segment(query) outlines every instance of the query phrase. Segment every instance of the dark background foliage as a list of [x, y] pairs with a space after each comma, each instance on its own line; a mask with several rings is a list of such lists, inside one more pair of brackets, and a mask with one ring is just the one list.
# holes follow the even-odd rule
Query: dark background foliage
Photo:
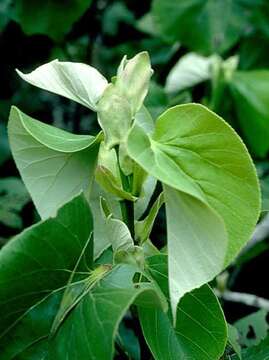
[[[269, 3], [265, 0], [153, 0], [138, 1], [132, 0], [0, 0], [0, 240], [2, 244], [19, 231], [37, 221], [38, 217], [20, 180], [9, 150], [6, 127], [10, 105], [14, 104], [33, 117], [76, 133], [95, 133], [98, 128], [94, 114], [77, 104], [30, 86], [19, 79], [14, 70], [18, 68], [27, 72], [44, 63], [56, 58], [60, 60], [84, 62], [95, 67], [108, 78], [112, 77], [121, 58], [126, 54], [130, 57], [143, 50], [150, 52], [154, 74], [146, 104], [154, 117], [170, 106], [190, 101], [201, 102], [209, 106], [227, 120], [244, 139], [255, 162], [261, 181], [263, 196], [263, 209], [268, 210], [269, 188], [269, 164], [268, 159], [269, 137]], [[245, 81], [249, 94], [237, 102], [231, 95], [231, 90], [222, 79], [221, 70], [217, 75], [217, 89], [213, 85], [213, 81], [206, 81], [196, 86], [171, 94], [164, 89], [167, 75], [180, 58], [191, 51], [205, 56], [219, 54], [224, 60], [234, 55], [238, 56], [238, 71], [245, 76], [240, 82]], [[248, 248], [228, 270], [228, 286], [230, 290], [250, 293], [269, 299], [269, 289], [266, 285], [269, 259], [268, 240], [269, 231], [265, 231], [256, 245]], [[232, 322], [258, 309], [240, 303], [224, 302], [224, 309], [228, 321]], [[164, 214], [160, 213], [159, 218], [151, 237], [161, 245], [165, 234]], [[240, 102], [248, 113], [245, 122], [241, 119], [245, 116], [240, 106]], [[262, 75], [261, 81], [256, 79], [257, 73]], [[262, 221], [266, 219], [266, 212], [262, 212]]]

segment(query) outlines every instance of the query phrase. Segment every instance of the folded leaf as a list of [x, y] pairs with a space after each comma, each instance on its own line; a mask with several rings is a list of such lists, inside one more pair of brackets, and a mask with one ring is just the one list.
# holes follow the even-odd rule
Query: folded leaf
[[108, 84], [106, 79], [94, 68], [88, 65], [82, 63], [68, 62], [63, 62], [55, 60], [39, 67], [33, 71], [27, 74], [24, 74], [18, 70], [17, 71], [21, 78], [33, 85], [45, 90], [55, 93], [77, 102], [91, 109], [96, 111], [96, 105]]
[[269, 144], [268, 140], [269, 134], [269, 125], [268, 120], [269, 112], [268, 89], [269, 71], [265, 70], [257, 70], [255, 71], [250, 71], [246, 72], [242, 71], [237, 71], [233, 76], [230, 82], [230, 86], [232, 91], [232, 95], [234, 99], [236, 110], [242, 130], [251, 149], [258, 157], [265, 157], [269, 149]]
[[14, 107], [13, 107], [10, 114], [8, 129], [10, 142], [12, 153], [23, 180], [29, 192], [40, 215], [43, 219], [54, 215], [59, 207], [76, 195], [82, 190], [87, 193], [93, 180], [94, 172], [97, 158], [99, 137], [79, 135], [75, 135], [40, 122], [31, 118]]
[[[181, 359], [204, 360], [219, 360], [224, 351], [227, 338], [227, 327], [221, 307], [216, 297], [208, 285], [204, 286], [187, 294], [182, 298], [177, 307], [177, 313], [175, 327], [173, 328], [172, 321], [168, 314], [163, 313], [160, 309], [139, 309], [139, 318], [146, 341], [153, 355], [155, 360], [164, 360], [168, 359], [175, 360]], [[157, 255], [148, 259], [149, 271], [166, 295], [168, 291], [167, 264], [167, 256], [163, 255]]]
[[[219, 270], [230, 262], [248, 240], [256, 224], [260, 208], [260, 194], [255, 170], [246, 148], [231, 127], [218, 116], [201, 105], [195, 104], [177, 106], [167, 111], [157, 119], [155, 132], [151, 138], [139, 126], [134, 126], [128, 138], [128, 151], [130, 156], [148, 172], [164, 183], [164, 193], [167, 204], [167, 213], [170, 292], [181, 296], [186, 292], [207, 282], [217, 274]], [[178, 298], [171, 298], [174, 312]], [[182, 265], [181, 276], [177, 273]]]

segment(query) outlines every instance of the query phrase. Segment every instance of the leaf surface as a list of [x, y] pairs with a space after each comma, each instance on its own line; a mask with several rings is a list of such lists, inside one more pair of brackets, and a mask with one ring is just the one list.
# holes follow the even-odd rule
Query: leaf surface
[[268, 91], [269, 71], [265, 70], [256, 70], [252, 71], [237, 71], [233, 76], [230, 85], [239, 121], [247, 142], [254, 153], [260, 157], [265, 157], [269, 149], [268, 139], [269, 135], [269, 126], [268, 122], [269, 110]]
[[[200, 288], [193, 291], [185, 295], [178, 304], [176, 322], [175, 327], [173, 327], [171, 317], [158, 309], [139, 309], [139, 317], [144, 335], [155, 360], [164, 360], [168, 359], [173, 360], [181, 359], [204, 360], [218, 360], [224, 351], [227, 335], [227, 329], [223, 313], [219, 303], [216, 297], [208, 285], [205, 285]], [[157, 255], [148, 259], [149, 271], [166, 295], [168, 292], [167, 263], [167, 255]]]
[[8, 128], [10, 142], [12, 153], [23, 180], [29, 192], [40, 215], [43, 219], [55, 214], [58, 208], [82, 190], [88, 192], [93, 179], [98, 150], [98, 139], [91, 136], [77, 135], [70, 134], [64, 131], [42, 123], [31, 118], [17, 109], [13, 107], [10, 114], [10, 118]]
[[27, 74], [25, 74], [18, 70], [17, 71], [20, 77], [31, 84], [40, 88], [57, 94], [79, 103], [93, 110], [96, 110], [96, 105], [108, 84], [106, 79], [94, 68], [88, 65], [82, 63], [68, 62], [63, 62], [56, 60], [54, 60], [37, 68], [33, 71]]
[[260, 4], [260, 1], [243, 2], [238, 0], [231, 1], [227, 0], [220, 1], [210, 0], [183, 0], [179, 1], [167, 0], [154, 0], [152, 7], [153, 18], [158, 30], [165, 39], [171, 42], [179, 41], [192, 50], [206, 54], [221, 53], [227, 50], [237, 42], [243, 31], [248, 24], [249, 18], [249, 12], [254, 10], [256, 6]]
[[139, 126], [134, 126], [128, 138], [128, 153], [144, 169], [163, 183], [167, 215], [170, 288], [174, 312], [179, 297], [196, 287], [200, 286], [211, 279], [234, 258], [243, 245], [247, 242], [256, 224], [260, 208], [260, 197], [257, 179], [253, 164], [243, 143], [233, 130], [218, 116], [201, 105], [195, 104], [187, 104], [174, 107], [162, 114], [157, 121], [154, 134], [150, 138]]

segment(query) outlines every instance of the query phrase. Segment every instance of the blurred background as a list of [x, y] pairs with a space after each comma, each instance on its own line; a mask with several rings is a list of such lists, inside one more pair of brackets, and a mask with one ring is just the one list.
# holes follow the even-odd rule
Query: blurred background
[[[269, 300], [269, 288], [267, 284], [269, 256], [269, 219], [267, 215], [269, 208], [269, 42], [269, 0], [263, 0], [124, 0], [0, 0], [0, 242], [2, 246], [11, 237], [39, 219], [20, 179], [9, 150], [6, 128], [10, 106], [14, 104], [33, 117], [75, 133], [94, 133], [98, 130], [95, 115], [76, 103], [33, 87], [19, 79], [15, 72], [15, 68], [28, 72], [40, 65], [56, 58], [63, 61], [84, 62], [95, 67], [109, 79], [114, 75], [121, 59], [125, 54], [130, 57], [143, 50], [150, 52], [154, 72], [146, 104], [154, 119], [167, 108], [180, 103], [195, 102], [203, 103], [223, 117], [242, 137], [255, 162], [262, 187], [262, 202], [263, 210], [260, 222], [248, 247], [240, 255], [235, 263], [217, 279], [217, 286], [229, 291], [252, 294]], [[261, 308], [253, 323], [250, 317], [242, 326], [246, 329], [245, 342], [255, 342], [258, 335], [268, 331], [268, 318], [269, 302], [262, 306], [248, 306], [244, 297], [236, 301], [224, 296], [223, 304], [227, 320], [233, 322]], [[152, 238], [161, 244], [165, 235], [164, 213], [160, 213]]]

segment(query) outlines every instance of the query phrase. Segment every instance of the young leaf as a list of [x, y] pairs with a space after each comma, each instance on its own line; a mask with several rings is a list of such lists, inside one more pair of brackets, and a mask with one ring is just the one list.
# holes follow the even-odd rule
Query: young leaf
[[117, 76], [115, 85], [121, 95], [127, 99], [131, 106], [131, 112], [133, 117], [141, 107], [146, 96], [148, 91], [149, 84], [150, 78], [153, 72], [151, 68], [149, 54], [145, 51], [138, 54], [128, 61], [125, 56], [122, 60], [117, 72]]
[[65, 97], [81, 104], [95, 111], [96, 111], [96, 105], [103, 93], [108, 83], [106, 79], [94, 68], [88, 65], [81, 63], [67, 62], [63, 62], [55, 60], [39, 67], [30, 73], [24, 74], [18, 70], [17, 71], [21, 78], [33, 85], [43, 89]]
[[118, 165], [117, 157], [115, 149], [107, 149], [102, 141], [99, 149], [98, 158], [98, 163], [96, 168], [95, 175], [96, 180], [101, 187], [108, 192], [115, 195], [118, 199], [126, 199], [131, 201], [135, 201], [136, 197], [132, 196], [132, 194], [124, 190], [122, 184], [120, 172]]
[[[227, 265], [236, 255], [249, 238], [257, 221], [260, 208], [260, 197], [257, 179], [254, 167], [247, 151], [241, 140], [232, 129], [218, 116], [201, 105], [195, 104], [177, 106], [167, 111], [157, 119], [155, 133], [150, 137], [138, 126], [134, 126], [129, 135], [128, 142], [128, 153], [142, 167], [148, 172], [164, 183], [164, 193], [167, 205], [168, 243], [170, 282], [170, 292], [176, 296], [171, 299], [174, 311], [179, 296], [207, 282], [217, 274], [221, 268]], [[181, 276], [177, 273], [182, 265]], [[228, 244], [225, 252], [227, 240]]]
[[230, 86], [232, 91], [232, 95], [234, 99], [236, 110], [243, 133], [245, 134], [246, 140], [253, 152], [260, 157], [265, 157], [269, 149], [269, 145], [268, 141], [269, 133], [268, 119], [269, 113], [268, 90], [269, 71], [265, 70], [258, 70], [254, 71], [247, 71], [249, 72], [239, 71], [235, 72], [230, 82]]
[[[157, 309], [145, 309], [139, 308], [139, 318], [141, 323], [144, 336], [155, 360], [164, 360], [168, 359], [175, 360], [181, 359], [204, 360], [218, 360], [223, 353], [226, 344], [227, 334], [226, 324], [222, 310], [216, 297], [208, 285], [204, 286], [187, 294], [182, 298], [177, 307], [177, 314], [175, 327], [174, 328], [171, 319], [168, 315]], [[165, 294], [168, 294], [167, 261], [167, 256], [163, 255], [159, 255], [148, 259], [149, 270]]]
[[55, 214], [58, 208], [82, 190], [88, 192], [93, 178], [97, 158], [99, 137], [79, 135], [74, 135], [64, 131], [42, 123], [31, 118], [14, 107], [11, 110], [8, 128], [10, 142], [12, 153], [23, 180], [29, 192], [40, 215], [43, 219]]
[[98, 121], [100, 125], [104, 132], [105, 138], [106, 147], [111, 148], [116, 145], [120, 144], [126, 137], [127, 133], [130, 128], [132, 121], [131, 107], [128, 101], [125, 96], [120, 94], [118, 88], [113, 84], [109, 84], [99, 102], [97, 110], [98, 112]]

